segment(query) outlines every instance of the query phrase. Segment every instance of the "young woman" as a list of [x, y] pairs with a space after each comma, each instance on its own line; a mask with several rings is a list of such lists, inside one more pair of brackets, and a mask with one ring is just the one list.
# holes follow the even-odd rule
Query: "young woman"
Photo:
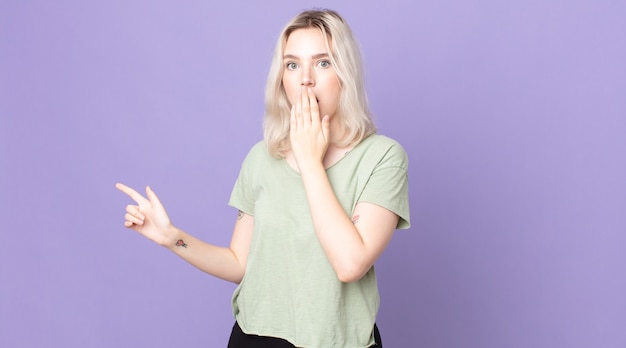
[[277, 44], [266, 87], [265, 139], [252, 148], [244, 161], [229, 202], [238, 212], [230, 247], [220, 247], [203, 242], [172, 225], [165, 210], [154, 192], [147, 186], [145, 197], [127, 186], [116, 184], [137, 203], [126, 207], [125, 225], [172, 251], [201, 270], [220, 278], [239, 284], [233, 295], [233, 310], [236, 320], [228, 347], [382, 347], [375, 321], [380, 301], [373, 265], [387, 245], [395, 230], [409, 227], [407, 157], [401, 146], [392, 139], [375, 134], [367, 105], [358, 47], [346, 22], [335, 11], [318, 10], [300, 13], [283, 29]]

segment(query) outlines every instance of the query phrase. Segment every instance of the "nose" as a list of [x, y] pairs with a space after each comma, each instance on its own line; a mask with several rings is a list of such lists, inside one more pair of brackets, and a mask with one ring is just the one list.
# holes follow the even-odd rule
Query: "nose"
[[302, 76], [301, 85], [307, 87], [314, 87], [315, 85], [315, 80], [312, 72], [311, 69], [303, 69]]

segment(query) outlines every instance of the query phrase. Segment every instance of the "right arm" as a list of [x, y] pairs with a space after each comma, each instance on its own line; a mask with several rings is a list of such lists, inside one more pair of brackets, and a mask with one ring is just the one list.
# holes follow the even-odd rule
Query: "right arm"
[[125, 193], [135, 201], [137, 205], [130, 205], [126, 206], [125, 226], [136, 231], [156, 243], [167, 248], [197, 268], [216, 277], [236, 283], [241, 281], [245, 272], [248, 253], [252, 237], [254, 222], [253, 216], [239, 212], [229, 247], [220, 247], [202, 241], [196, 238], [171, 224], [165, 209], [154, 192], [148, 186], [146, 189], [147, 199], [133, 189], [122, 184], [116, 184], [116, 188]]

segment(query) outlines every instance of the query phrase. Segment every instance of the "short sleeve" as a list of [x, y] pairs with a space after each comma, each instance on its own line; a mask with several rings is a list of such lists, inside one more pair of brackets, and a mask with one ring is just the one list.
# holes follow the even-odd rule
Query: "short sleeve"
[[228, 204], [233, 207], [247, 214], [254, 216], [254, 206], [253, 171], [255, 159], [255, 153], [259, 152], [254, 150], [259, 146], [255, 146], [247, 155], [243, 162], [237, 179], [234, 185]]
[[357, 202], [367, 202], [381, 206], [397, 214], [400, 218], [396, 229], [408, 229], [410, 225], [408, 178], [408, 158], [404, 150], [398, 145], [392, 146], [375, 168], [371, 174]]

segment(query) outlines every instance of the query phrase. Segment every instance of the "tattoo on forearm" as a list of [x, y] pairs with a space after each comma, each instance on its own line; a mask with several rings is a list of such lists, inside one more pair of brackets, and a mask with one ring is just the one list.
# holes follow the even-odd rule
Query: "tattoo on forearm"
[[237, 220], [241, 220], [243, 218], [244, 214], [241, 210], [238, 210]]
[[352, 222], [353, 224], [357, 224], [359, 222], [360, 216], [361, 215], [354, 215], [352, 218]]
[[180, 239], [176, 242], [176, 246], [187, 248], [188, 245], [181, 239]]

